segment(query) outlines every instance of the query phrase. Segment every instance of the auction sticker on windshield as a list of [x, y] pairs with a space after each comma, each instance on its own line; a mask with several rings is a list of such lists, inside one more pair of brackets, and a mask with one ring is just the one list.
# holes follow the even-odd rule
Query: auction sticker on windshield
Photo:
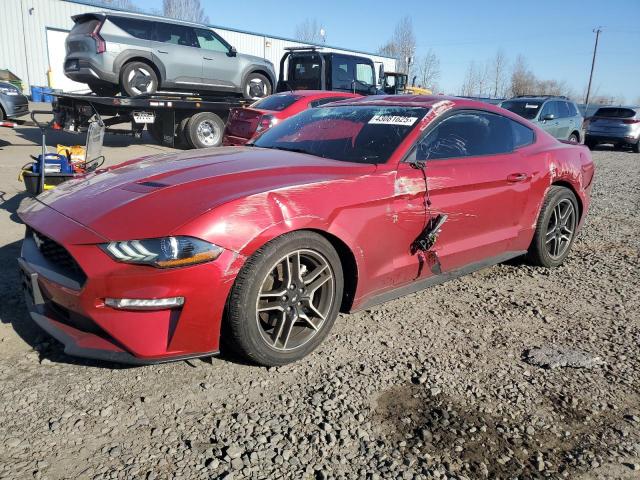
[[414, 124], [418, 117], [413, 117], [393, 115], [374, 115], [368, 123], [373, 124], [397, 125], [410, 126]]

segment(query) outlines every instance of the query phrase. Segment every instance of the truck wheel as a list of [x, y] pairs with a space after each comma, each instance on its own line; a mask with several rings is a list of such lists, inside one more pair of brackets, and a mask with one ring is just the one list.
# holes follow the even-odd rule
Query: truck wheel
[[134, 61], [126, 64], [122, 69], [121, 74], [121, 87], [128, 96], [133, 97], [144, 94], [152, 94], [156, 92], [158, 88], [158, 77], [152, 67], [146, 63]]
[[206, 148], [219, 146], [222, 142], [225, 125], [222, 119], [217, 115], [211, 112], [203, 112], [193, 115], [185, 126], [185, 136], [190, 145], [196, 148]]
[[250, 73], [246, 78], [243, 85], [243, 98], [255, 100], [268, 96], [272, 93], [272, 87], [270, 81], [263, 75], [259, 73]]

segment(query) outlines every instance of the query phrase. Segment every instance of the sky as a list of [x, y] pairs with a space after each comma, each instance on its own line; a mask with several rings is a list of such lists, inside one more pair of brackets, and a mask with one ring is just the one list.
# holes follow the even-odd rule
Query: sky
[[[481, 63], [492, 58], [500, 48], [512, 62], [518, 54], [524, 55], [530, 68], [538, 78], [564, 81], [580, 97], [586, 92], [595, 38], [593, 28], [602, 27], [591, 94], [624, 97], [627, 103], [640, 103], [640, 0], [533, 0], [527, 3], [517, 0], [430, 0], [397, 2], [385, 1], [325, 0], [314, 2], [287, 0], [236, 0], [232, 2], [217, 0], [200, 0], [212, 24], [285, 37], [294, 37], [296, 26], [308, 19], [316, 19], [325, 28], [327, 45], [375, 53], [392, 35], [396, 23], [405, 15], [409, 15], [413, 22], [418, 58], [432, 48], [440, 60], [441, 75], [438, 82], [439, 90], [445, 93], [458, 93], [470, 61]], [[159, 7], [160, 0], [132, 0], [139, 6], [148, 10]]]

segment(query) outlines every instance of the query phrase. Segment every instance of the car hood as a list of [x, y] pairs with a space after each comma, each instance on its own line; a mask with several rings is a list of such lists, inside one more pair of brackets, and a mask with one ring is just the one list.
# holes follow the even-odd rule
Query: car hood
[[214, 149], [191, 151], [140, 158], [68, 181], [37, 197], [39, 201], [110, 240], [124, 240], [134, 238], [149, 238], [167, 235], [191, 220], [224, 203], [254, 194], [296, 186], [345, 179], [375, 170], [375, 166], [336, 161], [298, 153], [249, 147], [219, 147]]

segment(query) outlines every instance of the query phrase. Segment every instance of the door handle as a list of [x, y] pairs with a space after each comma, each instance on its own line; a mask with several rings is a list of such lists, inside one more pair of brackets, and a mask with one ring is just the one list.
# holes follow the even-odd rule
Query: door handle
[[168, 54], [170, 52], [162, 50], [158, 50], [158, 53]]
[[203, 57], [203, 59], [208, 60], [213, 60], [213, 58], [209, 57]]
[[507, 181], [512, 183], [524, 181], [528, 179], [528, 175], [525, 173], [514, 173], [507, 176]]

